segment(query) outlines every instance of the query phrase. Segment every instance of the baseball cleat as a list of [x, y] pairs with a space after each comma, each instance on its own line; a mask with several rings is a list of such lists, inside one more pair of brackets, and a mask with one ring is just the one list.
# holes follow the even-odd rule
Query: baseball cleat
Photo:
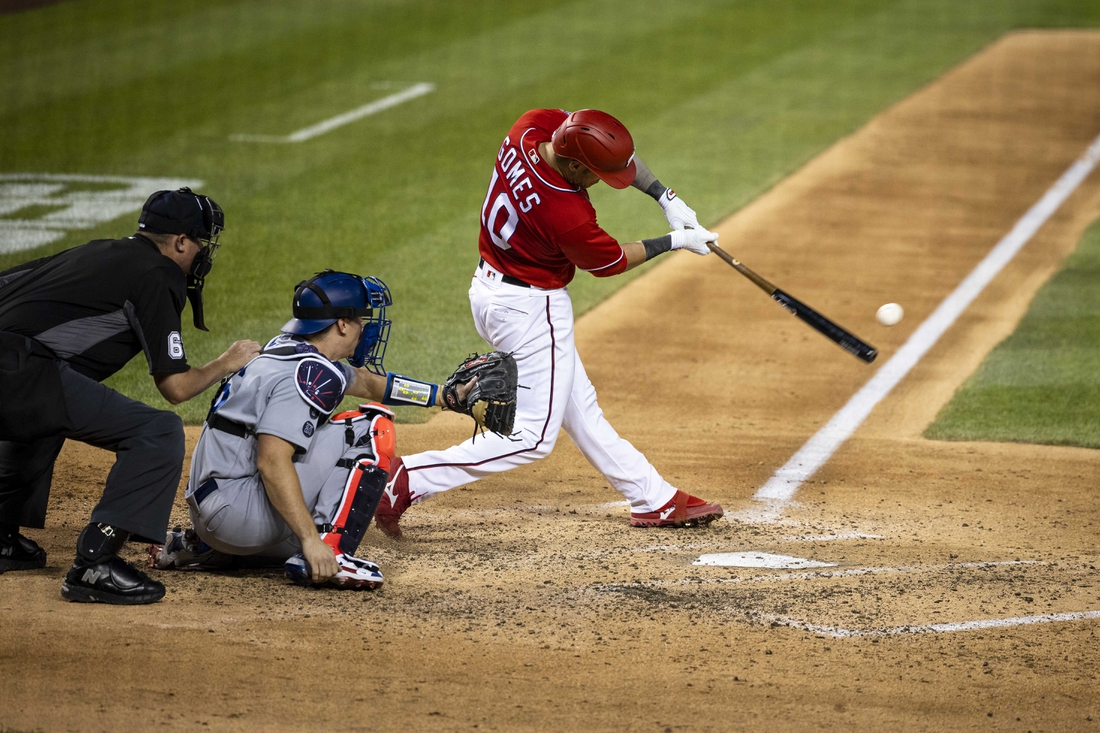
[[402, 534], [399, 524], [400, 518], [411, 504], [410, 494], [408, 484], [408, 473], [404, 466], [401, 458], [396, 458], [391, 464], [390, 476], [374, 517], [376, 523], [380, 530], [390, 537], [400, 538]]
[[214, 549], [200, 539], [196, 531], [192, 527], [183, 532], [179, 526], [167, 533], [165, 544], [150, 544], [147, 550], [148, 554], [147, 563], [149, 567], [157, 569], [218, 569], [229, 567], [232, 562], [232, 556]]
[[16, 532], [6, 537], [0, 535], [0, 574], [10, 570], [24, 570], [44, 567], [46, 563], [46, 553], [37, 543]]
[[631, 525], [637, 527], [677, 527], [706, 525], [723, 516], [724, 510], [720, 505], [706, 502], [678, 489], [673, 498], [660, 509], [650, 512], [631, 513]]
[[136, 605], [153, 603], [160, 600], [165, 594], [164, 584], [150, 578], [115, 555], [111, 555], [96, 563], [89, 563], [78, 557], [67, 574], [61, 592], [63, 597], [73, 602], [99, 602], [117, 605]]
[[336, 553], [335, 557], [339, 568], [338, 574], [317, 584], [312, 581], [310, 566], [301, 553], [288, 559], [283, 567], [287, 578], [296, 585], [303, 586], [315, 585], [319, 587], [328, 585], [347, 590], [358, 590], [363, 589], [372, 590], [381, 586], [384, 580], [379, 567], [374, 563], [343, 553]]

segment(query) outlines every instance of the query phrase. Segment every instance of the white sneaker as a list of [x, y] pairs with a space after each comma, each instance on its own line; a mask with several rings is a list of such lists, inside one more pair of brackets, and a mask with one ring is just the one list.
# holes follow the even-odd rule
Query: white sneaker
[[286, 561], [284, 568], [286, 577], [295, 584], [300, 586], [317, 585], [330, 585], [342, 589], [365, 589], [372, 590], [381, 586], [384, 580], [379, 568], [375, 563], [342, 553], [336, 553], [335, 558], [339, 567], [338, 574], [320, 583], [312, 583], [310, 566], [302, 554], [297, 554]]

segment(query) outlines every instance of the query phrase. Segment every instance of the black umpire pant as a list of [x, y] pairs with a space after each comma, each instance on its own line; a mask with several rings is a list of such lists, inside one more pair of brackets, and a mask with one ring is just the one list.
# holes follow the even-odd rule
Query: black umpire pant
[[173, 413], [156, 409], [127, 397], [75, 371], [65, 362], [58, 361], [63, 396], [69, 419], [69, 427], [58, 434], [27, 442], [0, 441], [0, 523], [17, 524], [22, 527], [43, 528], [45, 519], [55, 462], [66, 437], [117, 453], [116, 461], [108, 476], [102, 498], [92, 512], [91, 521], [107, 524], [129, 532], [139, 541], [163, 543], [186, 452], [182, 420]]

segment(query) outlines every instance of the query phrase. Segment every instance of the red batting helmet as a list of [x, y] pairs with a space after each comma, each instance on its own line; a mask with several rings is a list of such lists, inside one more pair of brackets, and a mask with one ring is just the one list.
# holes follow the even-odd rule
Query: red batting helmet
[[583, 109], [569, 114], [552, 135], [552, 145], [555, 155], [578, 160], [609, 185], [617, 189], [627, 188], [634, 180], [637, 171], [634, 159], [635, 147], [631, 136], [623, 124], [605, 112], [589, 109]]

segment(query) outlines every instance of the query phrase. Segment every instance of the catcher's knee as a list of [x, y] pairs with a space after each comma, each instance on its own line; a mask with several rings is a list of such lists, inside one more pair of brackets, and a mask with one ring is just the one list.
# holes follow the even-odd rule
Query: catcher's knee
[[360, 405], [358, 409], [340, 413], [329, 418], [331, 423], [344, 426], [346, 447], [344, 459], [340, 462], [350, 469], [354, 463], [365, 459], [387, 471], [396, 454], [396, 435], [395, 426], [392, 420], [394, 413], [379, 403], [367, 403]]

